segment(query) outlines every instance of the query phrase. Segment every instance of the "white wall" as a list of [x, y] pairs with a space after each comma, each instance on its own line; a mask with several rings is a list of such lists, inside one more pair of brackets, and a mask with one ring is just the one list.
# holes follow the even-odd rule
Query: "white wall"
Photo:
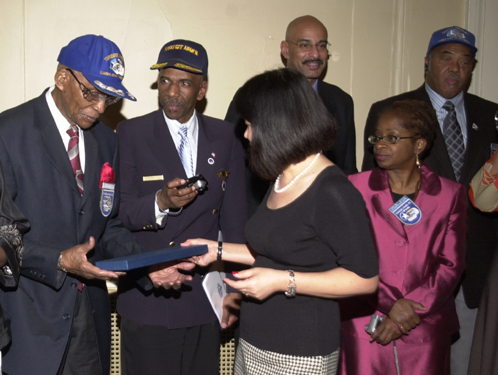
[[481, 27], [484, 19], [490, 26], [498, 18], [497, 0], [198, 0], [122, 0], [118, 2], [95, 0], [0, 0], [0, 70], [3, 84], [0, 93], [0, 112], [37, 96], [52, 83], [59, 49], [75, 37], [88, 33], [101, 34], [117, 43], [125, 56], [126, 70], [125, 85], [139, 100], [135, 103], [126, 101], [116, 109], [124, 119], [147, 113], [157, 108], [157, 92], [151, 88], [158, 72], [149, 70], [163, 44], [174, 38], [192, 39], [204, 45], [208, 52], [210, 62], [206, 114], [217, 117], [223, 117], [234, 93], [249, 77], [265, 70], [281, 66], [279, 47], [289, 21], [304, 14], [314, 15], [324, 23], [328, 30], [331, 44], [331, 57], [325, 81], [338, 85], [353, 96], [355, 103], [357, 131], [358, 164], [361, 164], [363, 127], [369, 107], [375, 101], [419, 86], [423, 80], [423, 60], [431, 33], [435, 30], [450, 25], [468, 26], [473, 31], [480, 28], [486, 44], [477, 57], [493, 56], [483, 60], [478, 78], [481, 95], [493, 94], [491, 99], [498, 100], [496, 85], [497, 48], [493, 40], [497, 30]]

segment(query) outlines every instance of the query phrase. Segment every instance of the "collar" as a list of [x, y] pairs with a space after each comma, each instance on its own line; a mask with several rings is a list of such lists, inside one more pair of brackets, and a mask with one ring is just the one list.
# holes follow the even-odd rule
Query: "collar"
[[316, 79], [314, 84], [312, 86], [316, 93], [318, 93], [318, 81], [320, 80]]
[[462, 91], [453, 98], [447, 99], [443, 97], [435, 91], [425, 82], [425, 89], [427, 92], [434, 108], [437, 110], [441, 109], [444, 104], [448, 101], [452, 102], [457, 110], [463, 108], [464, 100], [464, 92]]
[[[60, 133], [62, 134], [66, 134], [66, 131], [70, 128], [71, 124], [69, 122], [62, 114], [58, 108], [53, 98], [52, 93], [55, 88], [55, 84], [48, 89], [45, 95], [49, 109]], [[81, 131], [78, 125], [77, 127], [81, 136]]]
[[[422, 191], [427, 194], [435, 196], [440, 193], [441, 189], [441, 183], [438, 176], [433, 172], [420, 160], [421, 168], [421, 182], [419, 192]], [[374, 191], [381, 191], [389, 189], [389, 179], [387, 171], [378, 167], [371, 172], [368, 182], [369, 188]]]
[[195, 109], [194, 110], [192, 117], [185, 123], [181, 123], [177, 120], [169, 119], [164, 112], [164, 110], [162, 110], [163, 116], [169, 129], [176, 134], [177, 134], [181, 127], [185, 127], [185, 125], [188, 129], [187, 133], [189, 138], [194, 136], [197, 132], [198, 125], [197, 124], [197, 113]]

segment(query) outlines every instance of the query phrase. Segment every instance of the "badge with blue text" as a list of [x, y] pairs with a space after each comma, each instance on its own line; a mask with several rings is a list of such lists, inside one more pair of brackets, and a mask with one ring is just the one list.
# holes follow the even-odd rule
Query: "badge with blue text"
[[106, 182], [102, 183], [101, 193], [100, 206], [101, 211], [104, 217], [108, 217], [110, 214], [112, 210], [114, 198], [115, 188], [115, 184], [111, 183], [104, 183]]
[[399, 200], [391, 207], [390, 206], [389, 211], [405, 225], [414, 225], [420, 222], [422, 217], [422, 213], [420, 209], [410, 198], [405, 195]]

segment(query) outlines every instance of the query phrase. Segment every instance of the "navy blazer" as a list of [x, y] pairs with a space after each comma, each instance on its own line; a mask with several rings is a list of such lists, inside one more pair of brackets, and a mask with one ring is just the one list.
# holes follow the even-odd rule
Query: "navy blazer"
[[[3, 162], [6, 185], [14, 201], [21, 211], [31, 222], [31, 231], [24, 236], [25, 249], [18, 289], [14, 291], [0, 291], [0, 298], [3, 308], [12, 318], [12, 345], [4, 354], [2, 370], [10, 374], [56, 374], [62, 359], [68, 341], [78, 288], [78, 280], [71, 275], [57, 270], [57, 260], [62, 251], [87, 241], [93, 235], [97, 243], [94, 250], [87, 255], [90, 262], [141, 251], [138, 243], [117, 217], [119, 202], [119, 184], [116, 184], [114, 203], [111, 213], [106, 218], [101, 212], [99, 183], [102, 165], [108, 161], [119, 179], [118, 151], [117, 138], [111, 129], [101, 123], [97, 123], [90, 129], [85, 131], [85, 154], [84, 195], [80, 195], [66, 150], [47, 104], [44, 92], [41, 96], [0, 114], [0, 158]], [[103, 375], [109, 373], [111, 328], [109, 295], [104, 281], [92, 280], [85, 283], [93, 314]]]
[[[467, 268], [463, 282], [464, 294], [466, 303], [469, 308], [477, 308], [497, 244], [496, 231], [494, 225], [496, 214], [483, 213], [475, 208], [468, 202], [468, 216], [467, 255], [466, 260]], [[490, 143], [498, 143], [494, 117], [498, 109], [498, 104], [486, 100], [468, 93], [464, 93], [464, 101], [467, 123], [467, 145], [465, 159], [460, 182], [468, 189], [471, 179], [491, 156]], [[368, 115], [364, 135], [364, 157], [362, 165], [362, 171], [373, 169], [375, 165], [372, 146], [368, 141], [368, 136], [374, 135], [379, 115], [383, 108], [397, 100], [410, 99], [424, 101], [432, 105], [424, 84], [416, 90], [382, 100], [373, 104]], [[424, 160], [428, 167], [438, 175], [455, 181], [455, 177], [442, 132], [438, 125], [434, 142]]]
[[[233, 124], [199, 114], [197, 116], [199, 127], [196, 174], [202, 174], [208, 183], [207, 190], [186, 206], [178, 216], [166, 216], [161, 225], [157, 225], [155, 214], [155, 194], [169, 181], [177, 177], [187, 178], [176, 148], [164, 118], [162, 108], [152, 113], [120, 123], [117, 128], [121, 151], [121, 194], [120, 217], [124, 223], [137, 237], [141, 245], [148, 250], [156, 250], [180, 243], [190, 238], [206, 238], [216, 241], [220, 227], [226, 242], [245, 243], [244, 228], [246, 217], [244, 163], [242, 145], [235, 136]], [[130, 277], [120, 281], [117, 308], [122, 316], [143, 324], [164, 326], [171, 329], [196, 326], [213, 322], [216, 318], [202, 288], [201, 277], [207, 270], [198, 268], [193, 274], [193, 280], [183, 285], [180, 291], [157, 289], [149, 293], [135, 286]], [[230, 171], [224, 191], [223, 180], [216, 174], [222, 171]], [[163, 176], [151, 180], [149, 176]]]

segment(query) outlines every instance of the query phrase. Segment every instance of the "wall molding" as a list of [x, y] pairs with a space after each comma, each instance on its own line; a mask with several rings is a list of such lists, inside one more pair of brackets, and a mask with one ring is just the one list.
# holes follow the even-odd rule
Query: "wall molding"
[[393, 13], [392, 45], [391, 66], [392, 66], [390, 79], [391, 81], [391, 96], [399, 94], [407, 90], [403, 86], [403, 75], [405, 70], [404, 61], [405, 34], [406, 16], [406, 0], [394, 0], [393, 5], [394, 6]]
[[[465, 27], [475, 35], [476, 39], [476, 46], [478, 49], [478, 60], [484, 61], [484, 56], [485, 50], [484, 45], [484, 41], [486, 22], [486, 0], [467, 0], [467, 18]], [[469, 92], [482, 97], [482, 87], [483, 67], [483, 63], [478, 63], [475, 68], [472, 77], [472, 83]]]

